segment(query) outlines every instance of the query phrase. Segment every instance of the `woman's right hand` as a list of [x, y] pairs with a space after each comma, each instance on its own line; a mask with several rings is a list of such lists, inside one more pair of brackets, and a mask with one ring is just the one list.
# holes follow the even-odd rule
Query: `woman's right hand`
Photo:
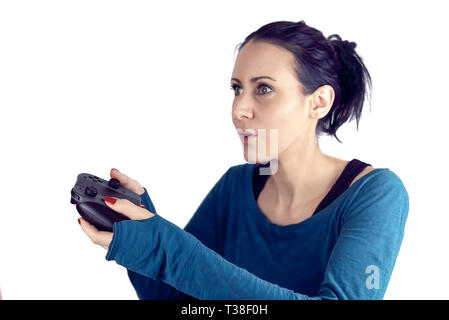
[[135, 180], [120, 172], [118, 169], [112, 168], [110, 172], [110, 177], [119, 180], [121, 186], [128, 190], [129, 190], [139, 195], [142, 195], [145, 191], [138, 181]]

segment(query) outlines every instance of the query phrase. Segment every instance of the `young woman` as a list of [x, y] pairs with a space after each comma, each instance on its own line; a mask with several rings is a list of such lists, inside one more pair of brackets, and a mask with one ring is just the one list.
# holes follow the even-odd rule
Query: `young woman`
[[[355, 117], [358, 125], [367, 89], [371, 84], [369, 73], [355, 49], [356, 43], [344, 41], [336, 34], [327, 38], [319, 31], [301, 22], [278, 21], [266, 25], [249, 35], [240, 46], [231, 79], [231, 87], [235, 94], [232, 110], [232, 120], [241, 137], [246, 161], [255, 154], [255, 161], [230, 167], [208, 194], [183, 230], [158, 215], [146, 189], [136, 181], [115, 169], [111, 170], [110, 176], [119, 179], [122, 185], [140, 195], [145, 208], [138, 207], [123, 199], [105, 198], [106, 205], [132, 219], [114, 224], [113, 233], [98, 231], [85, 220], [80, 219], [81, 226], [92, 241], [108, 250], [106, 257], [127, 268], [130, 279], [140, 299], [383, 299], [403, 237], [409, 206], [408, 194], [400, 178], [388, 168], [377, 168], [357, 159], [349, 161], [332, 157], [321, 152], [317, 139], [322, 134], [336, 135], [337, 128]], [[266, 151], [272, 150], [274, 140], [276, 156], [261, 154], [255, 150], [263, 142]], [[274, 131], [278, 140], [269, 137]]]

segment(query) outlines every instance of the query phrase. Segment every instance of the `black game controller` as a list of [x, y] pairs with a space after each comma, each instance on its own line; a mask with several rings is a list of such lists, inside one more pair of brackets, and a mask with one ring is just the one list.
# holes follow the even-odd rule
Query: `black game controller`
[[141, 197], [137, 194], [122, 187], [117, 179], [113, 178], [108, 181], [87, 173], [82, 173], [78, 175], [75, 185], [71, 191], [71, 203], [76, 204], [76, 208], [80, 215], [99, 230], [104, 231], [113, 231], [113, 226], [114, 222], [118, 222], [124, 220], [129, 220], [129, 218], [109, 208], [104, 202], [103, 198], [104, 196], [127, 199], [138, 206], [141, 206]]

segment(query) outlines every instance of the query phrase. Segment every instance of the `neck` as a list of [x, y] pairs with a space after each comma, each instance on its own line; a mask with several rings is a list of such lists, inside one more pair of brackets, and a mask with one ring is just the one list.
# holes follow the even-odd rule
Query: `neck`
[[312, 142], [300, 141], [286, 150], [278, 156], [278, 162], [277, 171], [267, 179], [267, 183], [271, 184], [272, 190], [274, 190], [274, 202], [276, 207], [291, 211], [295, 208], [305, 206], [325, 196], [335, 182], [344, 167], [344, 163], [340, 160], [322, 153], [315, 138]]

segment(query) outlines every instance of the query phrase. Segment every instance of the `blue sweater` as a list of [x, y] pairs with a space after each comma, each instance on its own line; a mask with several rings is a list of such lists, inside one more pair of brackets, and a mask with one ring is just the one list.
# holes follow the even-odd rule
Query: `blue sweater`
[[157, 213], [146, 189], [142, 197], [143, 204], [156, 216], [140, 221], [126, 220], [114, 224], [112, 241], [106, 255], [106, 260], [113, 260], [128, 269], [128, 275], [140, 299], [208, 299], [212, 300], [263, 299], [291, 300], [314, 299], [383, 299], [402, 242], [409, 206], [408, 194], [400, 178], [388, 168], [377, 168], [359, 179], [326, 207], [300, 223], [282, 226], [271, 223], [259, 208], [253, 194], [252, 183], [253, 164], [246, 163], [230, 167], [207, 195], [183, 230]]

